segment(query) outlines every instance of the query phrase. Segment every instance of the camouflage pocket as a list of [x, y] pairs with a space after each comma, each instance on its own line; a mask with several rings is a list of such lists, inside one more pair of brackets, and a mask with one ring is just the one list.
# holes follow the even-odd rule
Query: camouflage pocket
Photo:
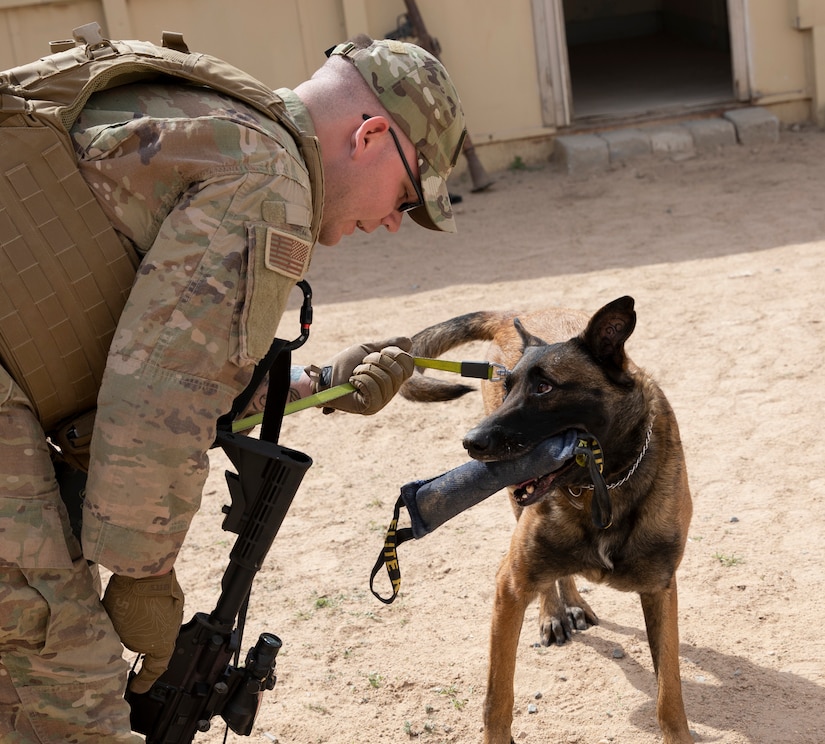
[[0, 544], [0, 565], [27, 568], [56, 568], [63, 569], [72, 567], [72, 560], [66, 542], [66, 534], [60, 507], [54, 503], [40, 499], [24, 499], [2, 498], [0, 502], [0, 533], [4, 537]]

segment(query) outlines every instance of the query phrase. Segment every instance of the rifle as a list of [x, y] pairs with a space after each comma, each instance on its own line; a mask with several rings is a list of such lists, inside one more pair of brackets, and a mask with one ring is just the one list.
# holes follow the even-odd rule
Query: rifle
[[[396, 29], [386, 34], [387, 38], [414, 37], [420, 46], [440, 60], [441, 46], [437, 39], [429, 34], [415, 0], [404, 0], [407, 10], [407, 14], [401, 17]], [[466, 134], [461, 151], [467, 160], [472, 182], [472, 192], [480, 192], [492, 185], [493, 181], [489, 176], [475, 153], [475, 149], [470, 137]]]
[[231, 419], [244, 408], [268, 370], [271, 376], [266, 411], [270, 411], [270, 396], [282, 412], [286, 394], [274, 394], [272, 362], [277, 361], [288, 374], [289, 352], [306, 341], [311, 321], [311, 293], [308, 283], [301, 281], [305, 299], [301, 315], [301, 337], [290, 343], [277, 340], [245, 391], [236, 400], [231, 414], [219, 421], [216, 444], [222, 447], [237, 472], [225, 471], [232, 504], [223, 507], [223, 529], [238, 535], [230, 554], [228, 566], [222, 578], [220, 596], [212, 613], [198, 612], [181, 627], [168, 668], [146, 693], [136, 694], [127, 689], [125, 696], [131, 707], [131, 728], [145, 735], [147, 744], [190, 744], [196, 733], [210, 730], [212, 718], [219, 714], [234, 733], [249, 736], [265, 691], [273, 689], [276, 682], [275, 664], [282, 642], [274, 633], [262, 633], [247, 655], [243, 667], [238, 664], [244, 618], [253, 580], [270, 548], [304, 476], [313, 461], [308, 456], [262, 438], [277, 439], [280, 426], [280, 415], [274, 425], [265, 415], [261, 440], [231, 432]]

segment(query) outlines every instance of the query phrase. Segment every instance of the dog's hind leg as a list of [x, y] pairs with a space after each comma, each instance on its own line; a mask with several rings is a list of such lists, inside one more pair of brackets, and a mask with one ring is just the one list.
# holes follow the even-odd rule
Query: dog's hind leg
[[540, 607], [540, 641], [543, 646], [562, 645], [570, 639], [574, 631], [582, 631], [593, 625], [598, 624], [598, 618], [588, 604], [581, 596], [576, 587], [572, 575], [560, 579], [541, 594]]
[[657, 715], [665, 744], [692, 744], [693, 740], [689, 731], [682, 696], [679, 664], [678, 609], [676, 579], [674, 574], [667, 586], [659, 591], [640, 594], [654, 668], [656, 672], [658, 689], [657, 696]]

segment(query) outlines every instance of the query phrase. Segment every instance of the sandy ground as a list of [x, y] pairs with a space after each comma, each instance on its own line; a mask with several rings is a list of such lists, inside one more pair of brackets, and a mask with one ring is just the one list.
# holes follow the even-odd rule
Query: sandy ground
[[[457, 183], [459, 236], [435, 235], [407, 223], [398, 235], [354, 236], [335, 248], [318, 248], [309, 277], [315, 294], [315, 321], [309, 344], [296, 354], [298, 362], [322, 362], [350, 343], [412, 333], [433, 322], [476, 309], [525, 309], [561, 305], [592, 311], [624, 293], [635, 297], [639, 324], [627, 347], [632, 358], [659, 379], [680, 420], [694, 500], [694, 515], [679, 577], [682, 680], [688, 719], [697, 741], [730, 744], [817, 744], [825, 741], [825, 650], [821, 588], [825, 529], [824, 413], [825, 133], [782, 131], [780, 144], [756, 149], [740, 148], [680, 161], [642, 161], [578, 181], [547, 167], [502, 171], [490, 191], [471, 195], [468, 183]], [[286, 418], [281, 443], [309, 454], [314, 460], [254, 587], [245, 646], [266, 630], [282, 637], [277, 688], [266, 696], [250, 740], [230, 734], [229, 741], [356, 744], [406, 742], [479, 742], [494, 575], [509, 540], [513, 519], [504, 493], [497, 494], [430, 534], [400, 547], [403, 593], [388, 607], [371, 596], [367, 583], [401, 484], [434, 476], [465, 462], [461, 437], [482, 414], [477, 392], [453, 403], [425, 405], [398, 399], [374, 418], [304, 411]], [[560, 648], [538, 648], [537, 606], [529, 609], [519, 647], [513, 732], [516, 743], [649, 744], [661, 741], [655, 718], [655, 684], [638, 597], [582, 582], [588, 600], [603, 621]], [[219, 453], [198, 516], [177, 566], [190, 614], [212, 609], [233, 535], [221, 531], [221, 508], [227, 498]], [[220, 720], [195, 742], [222, 741]], [[468, 349], [450, 358], [479, 359], [484, 350]], [[293, 337], [297, 321], [290, 314], [281, 333]]]

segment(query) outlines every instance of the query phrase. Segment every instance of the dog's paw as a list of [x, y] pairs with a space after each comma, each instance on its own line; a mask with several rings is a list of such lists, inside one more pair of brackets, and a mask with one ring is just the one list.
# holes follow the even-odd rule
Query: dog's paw
[[592, 625], [598, 624], [597, 618], [586, 608], [576, 606], [566, 608], [568, 617], [576, 631], [582, 631], [586, 630]]
[[566, 622], [558, 617], [554, 616], [540, 621], [540, 642], [542, 646], [549, 646], [554, 644], [560, 646], [567, 642], [570, 638], [572, 634], [572, 627], [568, 621]]
[[574, 632], [587, 630], [590, 626], [598, 623], [596, 616], [587, 609], [579, 607], [566, 607], [563, 614], [553, 614], [547, 617], [542, 617], [540, 621], [540, 641], [543, 646], [555, 645], [560, 646], [570, 640]]
[[570, 640], [573, 634], [574, 630], [582, 630], [587, 628], [586, 622], [582, 628], [580, 622], [569, 610], [565, 613], [555, 614], [540, 620], [540, 641], [543, 646], [555, 645], [559, 646], [563, 645]]

